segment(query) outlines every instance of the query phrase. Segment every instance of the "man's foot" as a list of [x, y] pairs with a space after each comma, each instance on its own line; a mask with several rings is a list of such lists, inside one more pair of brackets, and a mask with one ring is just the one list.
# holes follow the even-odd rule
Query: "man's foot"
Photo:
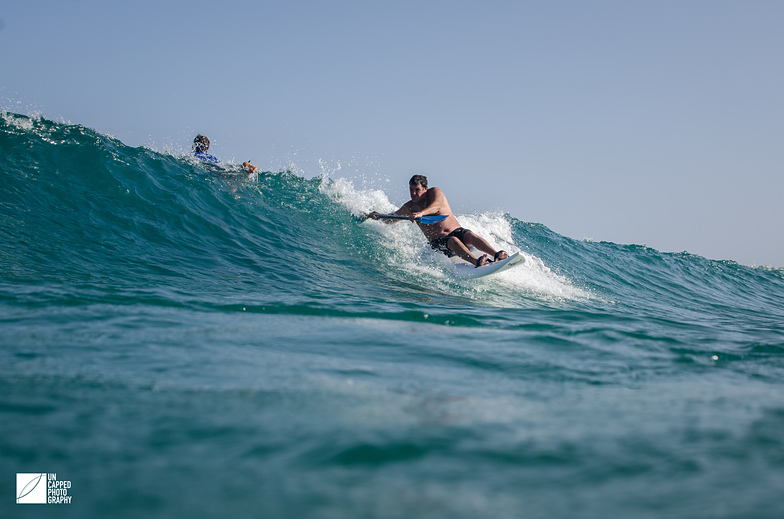
[[477, 268], [486, 265], [488, 261], [488, 254], [483, 254], [483, 255], [479, 257], [476, 261], [476, 265], [475, 265]]
[[507, 259], [509, 256], [507, 252], [503, 250], [500, 250], [495, 253], [493, 261], [497, 261]]

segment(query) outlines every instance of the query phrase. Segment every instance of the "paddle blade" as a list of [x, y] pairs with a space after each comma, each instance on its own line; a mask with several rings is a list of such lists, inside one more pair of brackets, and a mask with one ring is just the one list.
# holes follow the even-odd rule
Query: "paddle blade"
[[447, 215], [437, 215], [433, 216], [423, 216], [416, 219], [423, 224], [430, 225], [442, 222], [449, 216]]

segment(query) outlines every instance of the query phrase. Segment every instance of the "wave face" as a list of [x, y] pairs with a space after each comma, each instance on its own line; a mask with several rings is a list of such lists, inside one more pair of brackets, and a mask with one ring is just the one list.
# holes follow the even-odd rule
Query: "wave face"
[[[324, 175], [309, 179], [284, 170], [246, 178], [237, 165], [212, 166], [144, 148], [132, 148], [88, 128], [3, 112], [0, 118], [0, 348], [1, 466], [16, 472], [47, 470], [72, 481], [80, 517], [191, 514], [196, 517], [260, 512], [273, 516], [461, 517], [646, 516], [712, 517], [718, 514], [777, 518], [784, 511], [779, 494], [784, 477], [784, 272], [631, 245], [577, 241], [508, 214], [457, 214], [460, 222], [509, 252], [521, 251], [527, 262], [502, 274], [478, 280], [456, 279], [446, 258], [431, 251], [418, 229], [405, 222], [393, 226], [356, 218], [365, 211], [395, 209], [384, 192]], [[182, 495], [202, 495], [190, 503]]]

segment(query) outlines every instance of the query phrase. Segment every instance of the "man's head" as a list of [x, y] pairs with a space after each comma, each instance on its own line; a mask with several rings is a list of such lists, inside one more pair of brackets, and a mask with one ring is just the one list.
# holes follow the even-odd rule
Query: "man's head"
[[418, 185], [426, 189], [428, 188], [428, 182], [426, 176], [422, 175], [413, 175], [409, 181], [409, 185]]
[[198, 134], [193, 143], [193, 150], [197, 152], [205, 152], [209, 149], [210, 143], [208, 138], [200, 134]]
[[409, 183], [409, 187], [411, 199], [415, 201], [419, 200], [428, 190], [428, 185], [427, 178], [423, 175], [415, 175], [411, 177]]

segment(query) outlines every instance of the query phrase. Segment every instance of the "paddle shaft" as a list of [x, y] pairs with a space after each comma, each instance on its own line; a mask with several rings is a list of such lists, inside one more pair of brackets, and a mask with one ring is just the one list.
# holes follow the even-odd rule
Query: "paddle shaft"
[[[441, 222], [445, 220], [449, 215], [436, 215], [434, 216], [425, 216], [419, 217], [415, 219], [421, 223], [429, 225]], [[401, 215], [376, 215], [377, 218], [382, 219], [405, 220], [411, 219], [407, 216]]]

